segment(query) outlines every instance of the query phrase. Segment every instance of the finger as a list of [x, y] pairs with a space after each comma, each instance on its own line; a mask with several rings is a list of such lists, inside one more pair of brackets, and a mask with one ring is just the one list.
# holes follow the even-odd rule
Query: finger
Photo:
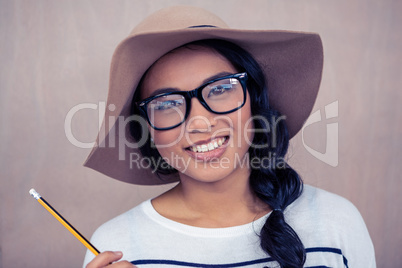
[[108, 265], [113, 262], [117, 261], [122, 258], [123, 255], [122, 252], [118, 251], [112, 252], [114, 251], [105, 251], [95, 257], [86, 267], [87, 268], [97, 268], [104, 267]]

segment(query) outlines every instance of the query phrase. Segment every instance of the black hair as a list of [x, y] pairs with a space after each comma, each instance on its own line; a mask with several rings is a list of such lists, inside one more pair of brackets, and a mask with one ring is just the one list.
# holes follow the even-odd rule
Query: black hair
[[[248, 76], [247, 87], [250, 96], [251, 110], [253, 116], [254, 128], [268, 131], [255, 131], [253, 142], [249, 149], [250, 161], [255, 158], [262, 159], [266, 162], [261, 164], [256, 167], [252, 167], [249, 180], [250, 186], [256, 196], [269, 206], [273, 210], [267, 219], [260, 233], [260, 243], [263, 250], [267, 253], [284, 268], [303, 267], [306, 256], [304, 246], [295, 231], [286, 223], [283, 211], [302, 194], [303, 186], [302, 180], [295, 170], [288, 165], [284, 159], [289, 143], [289, 135], [285, 121], [279, 112], [271, 108], [269, 104], [265, 77], [261, 68], [254, 58], [247, 51], [235, 44], [222, 40], [211, 39], [197, 41], [184, 45], [188, 47], [192, 45], [211, 48], [223, 56], [240, 72], [247, 72]], [[162, 158], [155, 147], [149, 142], [140, 148], [144, 157]], [[141, 81], [133, 97], [132, 114], [140, 114], [135, 104], [140, 98]], [[163, 175], [177, 173], [175, 169], [166, 165], [160, 165], [157, 169], [158, 174]], [[141, 139], [138, 129], [139, 125], [134, 120], [129, 129], [133, 137], [137, 140]]]

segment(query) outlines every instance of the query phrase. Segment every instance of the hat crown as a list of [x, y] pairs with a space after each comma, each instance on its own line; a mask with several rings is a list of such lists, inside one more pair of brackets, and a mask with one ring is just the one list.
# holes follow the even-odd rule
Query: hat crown
[[209, 26], [221, 28], [228, 28], [227, 24], [222, 20], [214, 14], [204, 9], [196, 7], [188, 6], [174, 6], [172, 7], [164, 8], [152, 14], [145, 19], [132, 30], [131, 35], [136, 35], [145, 33], [170, 31], [200, 26]]

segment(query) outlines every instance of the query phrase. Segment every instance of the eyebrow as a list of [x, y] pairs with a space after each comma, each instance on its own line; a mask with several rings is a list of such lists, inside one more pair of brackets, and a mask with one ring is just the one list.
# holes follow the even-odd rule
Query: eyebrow
[[[207, 83], [213, 80], [233, 74], [232, 72], [224, 71], [225, 72], [220, 72], [209, 77], [203, 80], [201, 84], [198, 86], [200, 86]], [[156, 90], [148, 97], [147, 98], [162, 94], [177, 91], [183, 91], [178, 88], [172, 88], [168, 87], [170, 88], [161, 88]], [[193, 90], [192, 88], [191, 90]]]

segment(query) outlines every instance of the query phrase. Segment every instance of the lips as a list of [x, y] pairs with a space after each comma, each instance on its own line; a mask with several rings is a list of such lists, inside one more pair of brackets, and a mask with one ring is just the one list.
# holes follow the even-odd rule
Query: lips
[[199, 141], [190, 146], [185, 149], [186, 153], [195, 159], [200, 161], [207, 162], [211, 161], [214, 159], [219, 159], [223, 155], [227, 148], [227, 144], [229, 143], [229, 136], [222, 136], [207, 140]]
[[221, 147], [225, 142], [227, 139], [227, 137], [220, 137], [216, 138], [207, 143], [199, 144], [195, 144], [187, 148], [186, 149], [196, 153], [203, 153], [210, 152]]

